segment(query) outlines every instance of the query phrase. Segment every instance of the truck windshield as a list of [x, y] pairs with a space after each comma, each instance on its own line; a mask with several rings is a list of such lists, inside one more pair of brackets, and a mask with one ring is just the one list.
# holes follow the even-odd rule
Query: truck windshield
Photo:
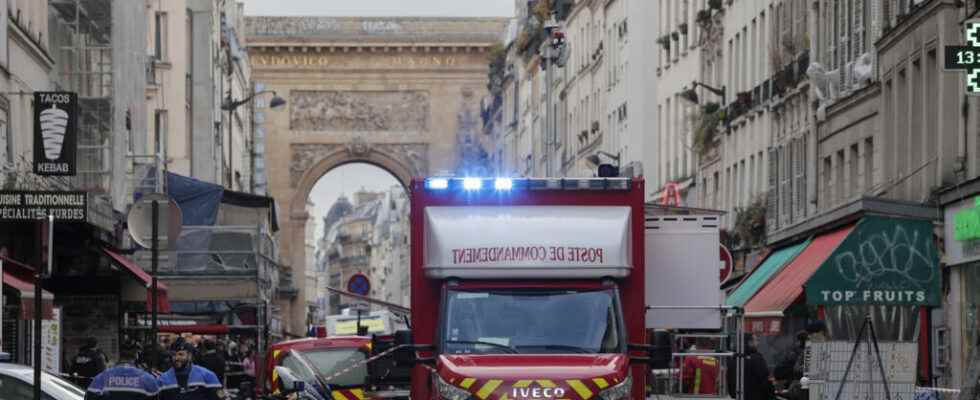
[[576, 291], [572, 290], [448, 290], [443, 319], [442, 351], [451, 354], [495, 354], [504, 353], [557, 354], [580, 353], [621, 353], [623, 343], [619, 303], [615, 290]]
[[[366, 359], [365, 353], [353, 348], [339, 348], [341, 349], [319, 350], [304, 352], [302, 354], [317, 371], [315, 371], [318, 375], [325, 378]], [[332, 386], [346, 387], [353, 386], [360, 386], [366, 384], [367, 370], [366, 364], [355, 367], [348, 372], [335, 377], [326, 383]], [[284, 360], [283, 364], [295, 372], [303, 369], [299, 367], [294, 367]], [[303, 377], [302, 372], [299, 376]]]

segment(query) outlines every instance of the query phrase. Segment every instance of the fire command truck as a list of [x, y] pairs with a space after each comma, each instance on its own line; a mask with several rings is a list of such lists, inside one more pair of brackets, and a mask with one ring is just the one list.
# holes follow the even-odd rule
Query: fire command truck
[[411, 375], [411, 399], [471, 400], [590, 399], [615, 400], [644, 398], [649, 354], [644, 326], [644, 181], [626, 178], [558, 179], [462, 178], [429, 178], [411, 183], [411, 338], [401, 335], [398, 340], [412, 342], [416, 359]]

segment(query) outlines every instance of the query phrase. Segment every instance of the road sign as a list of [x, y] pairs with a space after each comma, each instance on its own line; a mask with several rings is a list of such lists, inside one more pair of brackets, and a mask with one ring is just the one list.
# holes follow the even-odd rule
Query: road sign
[[152, 247], [152, 201], [158, 201], [157, 236], [157, 250], [166, 250], [176, 246], [176, 242], [181, 230], [182, 222], [181, 211], [177, 204], [165, 194], [157, 193], [152, 193], [143, 196], [133, 205], [127, 217], [128, 229], [135, 242], [148, 249]]
[[720, 251], [720, 282], [724, 282], [731, 276], [733, 269], [733, 259], [731, 254], [728, 250], [724, 245], [719, 245]]
[[352, 293], [364, 296], [369, 295], [371, 286], [367, 276], [361, 273], [355, 273], [349, 280], [347, 286], [348, 291]]
[[60, 222], [85, 222], [87, 209], [87, 193], [78, 191], [0, 191], [0, 221], [30, 221], [46, 219], [49, 214], [54, 216]]

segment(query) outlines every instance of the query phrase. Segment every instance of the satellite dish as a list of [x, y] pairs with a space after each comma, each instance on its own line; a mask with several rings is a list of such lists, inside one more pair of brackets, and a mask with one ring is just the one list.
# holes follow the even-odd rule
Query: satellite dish
[[180, 233], [182, 224], [182, 215], [177, 203], [164, 194], [157, 193], [142, 196], [130, 209], [127, 220], [129, 233], [137, 243], [148, 249], [152, 247], [152, 205], [154, 201], [158, 202], [157, 235], [157, 250], [166, 250], [172, 247]]

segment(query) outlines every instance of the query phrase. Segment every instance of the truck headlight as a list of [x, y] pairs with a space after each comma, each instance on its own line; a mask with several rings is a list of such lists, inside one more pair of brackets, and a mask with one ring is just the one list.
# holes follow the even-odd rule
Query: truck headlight
[[441, 399], [448, 400], [466, 400], [473, 396], [472, 394], [461, 388], [455, 386], [443, 380], [442, 377], [437, 375], [437, 388]]
[[599, 396], [604, 400], [620, 400], [629, 398], [631, 394], [632, 382], [631, 375], [628, 374], [623, 381], [611, 387], [605, 389], [599, 392]]

